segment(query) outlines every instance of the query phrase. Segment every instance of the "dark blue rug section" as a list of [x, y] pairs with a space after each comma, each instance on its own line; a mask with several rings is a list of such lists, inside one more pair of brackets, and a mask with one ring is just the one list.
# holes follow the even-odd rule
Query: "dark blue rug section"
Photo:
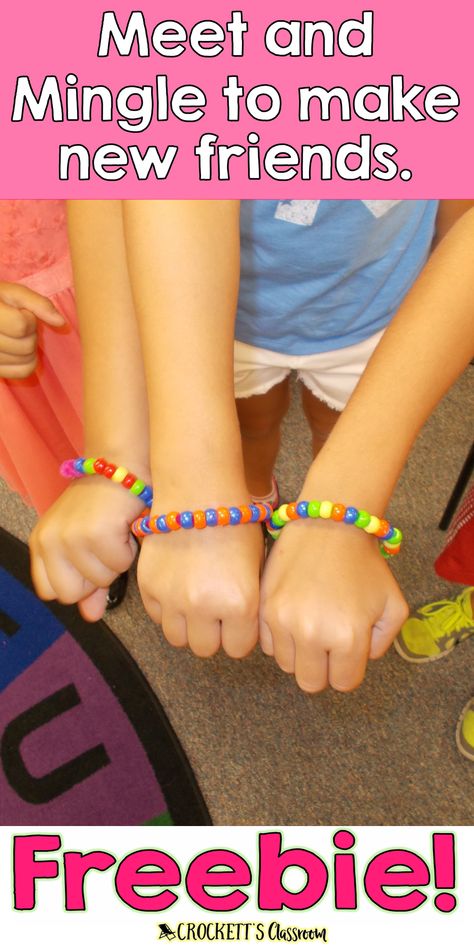
[[210, 825], [209, 815], [188, 761], [162, 707], [130, 655], [104, 623], [85, 624], [76, 609], [43, 603], [34, 594], [29, 575], [29, 558], [26, 546], [0, 528], [0, 825], [141, 825], [145, 824]]

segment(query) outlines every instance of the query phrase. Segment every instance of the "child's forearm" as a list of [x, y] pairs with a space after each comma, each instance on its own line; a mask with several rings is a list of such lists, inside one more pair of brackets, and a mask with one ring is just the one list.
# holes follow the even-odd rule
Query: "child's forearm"
[[68, 204], [69, 231], [84, 364], [84, 409], [85, 451], [91, 455], [102, 455], [131, 468], [140, 477], [149, 477], [148, 415], [143, 363], [127, 270], [121, 201], [73, 201]]
[[124, 213], [128, 261], [143, 347], [149, 400], [151, 440], [150, 450], [154, 482], [166, 485], [167, 499], [186, 497], [188, 504], [239, 502], [239, 497], [222, 497], [226, 485], [238, 492], [245, 489], [239, 431], [233, 392], [233, 338], [239, 276], [239, 202], [213, 201], [158, 201], [153, 202], [125, 202]]
[[382, 513], [395, 485], [415, 437], [437, 403], [468, 363], [474, 351], [474, 210], [470, 210], [458, 220], [433, 254], [384, 336], [330, 438], [308, 473], [303, 492], [318, 497], [323, 493], [330, 499], [368, 507], [374, 513]]

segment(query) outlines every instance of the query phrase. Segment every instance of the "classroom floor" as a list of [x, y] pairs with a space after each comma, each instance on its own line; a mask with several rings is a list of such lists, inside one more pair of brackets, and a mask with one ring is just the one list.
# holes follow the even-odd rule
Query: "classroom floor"
[[[205, 662], [189, 653], [172, 649], [146, 616], [133, 579], [126, 602], [106, 620], [127, 647], [158, 694], [189, 757], [215, 824], [259, 824], [334, 825], [403, 824], [457, 825], [473, 823], [474, 766], [458, 754], [454, 739], [455, 723], [464, 704], [474, 692], [474, 637], [445, 659], [427, 666], [413, 666], [401, 660], [393, 649], [379, 662], [371, 664], [364, 684], [353, 694], [303, 695], [289, 678], [258, 650], [241, 662], [232, 661], [222, 654]], [[456, 588], [438, 578], [431, 567], [445, 536], [436, 527], [471, 442], [474, 413], [474, 369], [471, 365], [435, 412], [416, 442], [390, 508], [392, 520], [408, 527], [403, 552], [393, 567], [411, 606], [452, 594]], [[282, 495], [295, 497], [309, 456], [305, 423], [296, 399], [286, 422], [278, 475]], [[0, 524], [25, 541], [35, 516], [0, 481]]]

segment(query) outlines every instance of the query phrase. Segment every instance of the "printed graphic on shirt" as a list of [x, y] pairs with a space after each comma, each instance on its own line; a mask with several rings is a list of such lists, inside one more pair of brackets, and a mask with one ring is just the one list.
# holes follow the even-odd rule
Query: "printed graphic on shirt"
[[401, 202], [398, 200], [366, 200], [361, 202], [364, 204], [374, 217], [378, 218], [383, 216], [389, 212], [394, 207]]
[[[310, 226], [314, 223], [320, 202], [319, 200], [311, 201], [288, 200], [278, 202], [277, 208], [274, 215], [275, 219], [302, 226]], [[395, 206], [401, 202], [398, 200], [366, 200], [361, 202], [375, 218], [380, 218], [384, 216]]]
[[[274, 216], [276, 219], [303, 226], [311, 226], [314, 222], [320, 201], [285, 200], [279, 202]], [[390, 202], [381, 202], [385, 204]]]

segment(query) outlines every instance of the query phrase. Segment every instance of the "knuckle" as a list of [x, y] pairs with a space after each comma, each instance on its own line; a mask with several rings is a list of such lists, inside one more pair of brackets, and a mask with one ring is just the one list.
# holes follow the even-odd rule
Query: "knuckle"
[[358, 676], [357, 678], [350, 680], [343, 680], [332, 683], [332, 688], [336, 691], [342, 693], [348, 693], [353, 691], [357, 689], [360, 685], [362, 683], [363, 677]]
[[331, 634], [332, 645], [338, 649], [347, 652], [352, 652], [355, 648], [357, 646], [358, 634], [352, 625], [343, 623], [336, 625]]
[[219, 650], [220, 642], [212, 640], [205, 640], [197, 642], [191, 644], [191, 650], [198, 658], [210, 658], [216, 654]]
[[321, 683], [297, 677], [296, 679], [299, 689], [305, 693], [310, 694], [314, 694], [323, 691], [326, 685]]
[[21, 351], [22, 355], [27, 356], [34, 356], [36, 352], [36, 334], [32, 334], [24, 338], [23, 342], [22, 340]]
[[289, 629], [294, 626], [294, 618], [285, 605], [274, 601], [265, 608], [263, 612], [263, 619], [272, 630], [280, 629], [282, 630]]
[[12, 334], [16, 338], [21, 339], [31, 332], [32, 322], [33, 316], [25, 310], [18, 310]]
[[19, 380], [28, 378], [34, 371], [36, 367], [37, 362], [36, 358], [35, 358], [26, 363], [18, 363], [12, 367], [11, 371], [9, 374], [11, 378]]

